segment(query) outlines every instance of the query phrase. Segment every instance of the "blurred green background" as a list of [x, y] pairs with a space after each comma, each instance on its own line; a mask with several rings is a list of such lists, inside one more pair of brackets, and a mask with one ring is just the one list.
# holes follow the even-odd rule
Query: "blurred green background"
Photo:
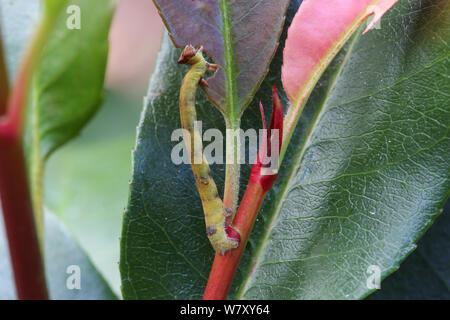
[[120, 0], [118, 4], [110, 35], [110, 49], [107, 73], [105, 99], [103, 106], [83, 131], [80, 136], [58, 150], [50, 159], [47, 165], [45, 180], [45, 205], [50, 211], [58, 216], [109, 283], [116, 294], [120, 295], [120, 278], [118, 266], [119, 256], [119, 239], [121, 231], [122, 214], [127, 201], [128, 191], [128, 182], [131, 177], [131, 151], [134, 146], [137, 126], [141, 109], [162, 37], [163, 24], [152, 1], [144, 0]]
[[[105, 98], [101, 109], [84, 129], [78, 137], [58, 150], [50, 158], [45, 171], [45, 210], [57, 216], [63, 226], [50, 216], [48, 229], [61, 228], [60, 237], [47, 240], [61, 242], [61, 259], [52, 260], [47, 271], [58, 270], [52, 277], [65, 281], [65, 265], [60, 266], [57, 262], [63, 259], [66, 264], [72, 261], [79, 261], [86, 263], [85, 268], [90, 268], [82, 254], [71, 241], [68, 232], [111, 286], [114, 292], [120, 297], [120, 278], [118, 266], [119, 256], [119, 239], [121, 231], [122, 213], [127, 201], [129, 180], [131, 175], [131, 151], [135, 142], [136, 128], [150, 76], [153, 70], [157, 53], [160, 47], [163, 24], [152, 1], [144, 0], [118, 0], [110, 35], [110, 48], [105, 86]], [[20, 57], [28, 43], [39, 17], [39, 0], [0, 0], [0, 17], [2, 37], [5, 47], [8, 72], [12, 82], [15, 77], [20, 61]], [[1, 298], [14, 298], [10, 268], [8, 259], [1, 259], [0, 292]], [[0, 220], [0, 256], [8, 256], [3, 230], [3, 224]], [[91, 286], [102, 287], [102, 279], [94, 277]], [[70, 297], [55, 291], [54, 297]], [[46, 259], [52, 259], [52, 252], [46, 252]], [[54, 283], [50, 283], [50, 289], [56, 288]], [[64, 288], [64, 284], [59, 284], [57, 289]]]
[[126, 205], [131, 166], [131, 150], [134, 143], [136, 126], [139, 116], [140, 104], [138, 100], [118, 94], [112, 91], [108, 91], [104, 105], [96, 116], [83, 131], [81, 136], [57, 151], [48, 162], [45, 179], [45, 205], [51, 212], [56, 214], [69, 230], [80, 245], [87, 252], [95, 266], [99, 269], [118, 295], [120, 283], [118, 268], [119, 254], [119, 239], [121, 228], [121, 217], [124, 206]]

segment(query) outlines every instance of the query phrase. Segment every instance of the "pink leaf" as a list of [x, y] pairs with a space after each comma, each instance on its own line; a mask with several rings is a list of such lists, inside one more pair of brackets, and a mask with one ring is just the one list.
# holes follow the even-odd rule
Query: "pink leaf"
[[291, 107], [286, 118], [285, 127], [287, 131], [285, 135], [289, 136], [297, 121], [302, 107], [319, 77], [343, 45], [366, 18], [373, 14], [374, 18], [363, 33], [368, 31], [398, 0], [304, 0], [295, 16], [289, 29], [284, 52], [284, 62], [282, 68], [282, 83], [291, 103]]

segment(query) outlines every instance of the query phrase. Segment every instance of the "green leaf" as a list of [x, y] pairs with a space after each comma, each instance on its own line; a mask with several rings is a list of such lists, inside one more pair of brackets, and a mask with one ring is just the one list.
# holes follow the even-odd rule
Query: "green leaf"
[[78, 134], [80, 130], [98, 108], [102, 99], [104, 77], [108, 52], [108, 34], [114, 8], [112, 0], [101, 0], [101, 3], [85, 0], [68, 1], [67, 6], [74, 4], [79, 5], [81, 21], [80, 29], [69, 29], [66, 25], [67, 20], [70, 15], [63, 10], [49, 40], [45, 45], [39, 65], [34, 76], [32, 105], [33, 121], [37, 122], [37, 137], [39, 156], [44, 159], [48, 157], [52, 151]]
[[91, 258], [93, 263], [103, 275], [115, 292], [120, 295], [119, 254], [119, 241], [121, 226], [121, 217], [127, 201], [128, 182], [131, 174], [131, 164], [130, 157], [136, 134], [136, 124], [139, 118], [141, 99], [126, 99], [116, 93], [107, 91], [105, 103], [80, 136], [61, 148], [49, 159], [44, 181], [45, 189], [45, 206], [61, 220], [79, 244]]
[[[60, 223], [50, 212], [45, 215], [45, 222], [47, 231], [45, 235], [45, 263], [48, 287], [51, 299], [75, 300], [103, 299], [108, 300], [117, 298], [111, 290], [103, 278], [97, 271], [89, 259]], [[0, 218], [0, 299], [16, 299], [11, 267], [9, 263], [9, 254], [3, 227], [3, 220]], [[80, 290], [67, 288], [66, 281], [73, 273], [67, 273], [67, 268], [72, 265], [80, 267], [80, 274], [81, 286]]]
[[282, 29], [288, 0], [261, 0], [257, 2], [239, 0], [230, 2], [225, 0], [205, 0], [193, 2], [189, 0], [176, 1], [170, 0], [154, 0], [176, 46], [180, 47], [190, 44], [198, 46], [202, 45], [219, 66], [218, 72], [212, 77], [208, 79], [209, 87], [204, 89], [211, 100], [223, 113], [234, 129], [239, 122], [240, 116], [254, 95], [267, 71], [269, 65], [278, 44], [279, 35]]
[[[45, 44], [33, 79], [28, 117], [26, 146], [30, 176], [34, 210], [36, 215], [39, 234], [42, 234], [42, 203], [43, 199], [42, 190], [42, 180], [45, 162], [53, 151], [77, 135], [99, 107], [103, 94], [103, 86], [108, 50], [108, 34], [114, 8], [114, 1], [110, 0], [93, 1], [85, 0], [70, 0], [66, 2], [59, 1], [57, 7], [51, 0], [52, 6], [47, 11], [59, 9], [58, 19]], [[80, 7], [80, 29], [68, 28], [68, 22], [75, 13], [65, 11], [71, 4]]]
[[[449, 22], [450, 6], [447, 2], [431, 5], [427, 1], [403, 0], [384, 16], [380, 29], [376, 29], [363, 36], [358, 32], [338, 55], [319, 81], [305, 108], [280, 170], [280, 176], [264, 203], [248, 244], [229, 297], [252, 299], [355, 299], [366, 297], [372, 290], [366, 287], [369, 265], [379, 265], [383, 278], [392, 273], [414, 248], [418, 239], [435, 219], [449, 194], [450, 185], [448, 164], [450, 113], [448, 102], [449, 83], [445, 70], [450, 69], [450, 51], [445, 41], [450, 35]], [[176, 143], [170, 141], [171, 131], [179, 127], [178, 110], [178, 89], [184, 73], [176, 64], [179, 52], [173, 49], [166, 37], [150, 87], [148, 102], [142, 116], [134, 159], [134, 170], [128, 207], [124, 220], [121, 248], [121, 270], [124, 299], [168, 298], [200, 298], [205, 286], [213, 255], [204, 232], [202, 212], [191, 171], [188, 165], [175, 166], [170, 160], [170, 151]], [[256, 101], [269, 105], [270, 85], [279, 81], [280, 57], [279, 52], [270, 66], [270, 71], [244, 117], [243, 127], [260, 128]], [[205, 98], [199, 93], [198, 110], [204, 129], [214, 127], [221, 128], [218, 113], [213, 113]], [[215, 165], [211, 168], [215, 178], [223, 176], [223, 167]], [[295, 12], [295, 2], [291, 2], [291, 8]]]

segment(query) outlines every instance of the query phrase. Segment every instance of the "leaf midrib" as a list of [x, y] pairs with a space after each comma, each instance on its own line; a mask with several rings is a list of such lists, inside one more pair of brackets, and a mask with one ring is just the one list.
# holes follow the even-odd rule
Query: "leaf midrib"
[[236, 87], [234, 73], [235, 75], [234, 56], [232, 43], [231, 27], [231, 23], [229, 15], [229, 8], [227, 0], [221, 0], [220, 5], [222, 16], [223, 24], [223, 28], [222, 33], [224, 41], [225, 66], [226, 78], [226, 83], [227, 93], [225, 113], [233, 129], [237, 123], [235, 108], [237, 104], [236, 101]]

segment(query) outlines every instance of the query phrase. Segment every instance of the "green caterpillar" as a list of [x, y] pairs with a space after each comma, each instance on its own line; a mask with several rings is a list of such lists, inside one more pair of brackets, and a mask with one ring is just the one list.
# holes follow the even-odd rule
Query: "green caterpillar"
[[209, 165], [203, 153], [202, 139], [200, 132], [196, 129], [194, 125], [197, 120], [195, 105], [195, 96], [199, 83], [208, 87], [208, 85], [204, 77], [206, 71], [216, 71], [217, 65], [208, 63], [204, 58], [202, 52], [203, 48], [201, 47], [197, 50], [192, 46], [188, 44], [183, 51], [178, 61], [179, 64], [186, 64], [191, 66], [183, 80], [181, 85], [179, 102], [181, 123], [184, 130], [184, 140], [189, 154], [192, 170], [196, 181], [196, 185], [201, 199], [205, 217], [206, 231], [208, 237], [214, 249], [217, 253], [222, 254], [229, 250], [238, 247], [240, 238], [239, 234], [227, 224], [227, 217], [232, 216], [232, 211], [225, 207], [218, 193], [216, 185], [210, 173]]

